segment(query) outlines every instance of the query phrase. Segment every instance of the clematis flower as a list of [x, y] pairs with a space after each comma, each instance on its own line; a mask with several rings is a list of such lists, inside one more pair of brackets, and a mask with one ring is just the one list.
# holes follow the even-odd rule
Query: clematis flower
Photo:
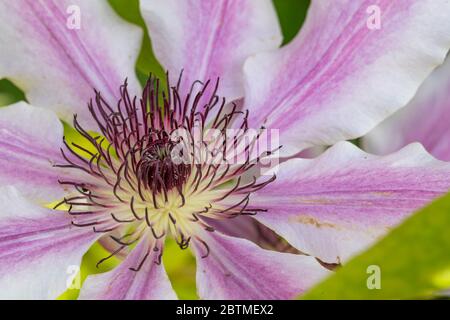
[[413, 99], [405, 108], [401, 110], [385, 121], [363, 138], [364, 147], [371, 152], [379, 154], [385, 154], [396, 151], [406, 145], [413, 142], [420, 142], [432, 155], [441, 160], [450, 161], [450, 146], [448, 142], [450, 126], [446, 120], [448, 112], [450, 111], [450, 58], [447, 57], [446, 61], [442, 66], [438, 67], [422, 85]]
[[[279, 49], [282, 38], [272, 2], [263, 0], [215, 1], [141, 0], [141, 12], [149, 30], [155, 54], [168, 73], [165, 87], [151, 76], [142, 91], [133, 71], [142, 35], [141, 29], [122, 21], [104, 1], [0, 1], [0, 73], [25, 91], [28, 103], [22, 102], [0, 109], [0, 201], [0, 296], [4, 298], [55, 298], [65, 290], [68, 266], [79, 264], [84, 253], [96, 240], [117, 246], [110, 256], [121, 254], [125, 257], [119, 266], [108, 272], [87, 277], [79, 297], [86, 299], [170, 299], [176, 297], [161, 262], [166, 237], [173, 237], [182, 249], [191, 248], [197, 259], [197, 287], [202, 299], [285, 299], [297, 296], [329, 272], [326, 267], [344, 262], [421, 206], [450, 189], [450, 165], [434, 159], [417, 143], [384, 157], [369, 155], [344, 140], [360, 137], [411, 99], [421, 83], [443, 59], [450, 46], [450, 2], [443, 0], [363, 0], [313, 1], [303, 29], [291, 43]], [[264, 249], [244, 230], [253, 220], [271, 229], [296, 249], [295, 253]], [[176, 161], [173, 151], [178, 146], [199, 148], [203, 157], [222, 161]], [[70, 123], [88, 142], [88, 147], [64, 140], [60, 119]], [[373, 30], [367, 26], [367, 7], [377, 4], [382, 14], [382, 29]], [[80, 29], [67, 29], [67, 7], [78, 4], [81, 14]], [[319, 145], [334, 145], [314, 160], [296, 157], [303, 149]], [[274, 142], [278, 132], [280, 144], [259, 148], [262, 135]], [[267, 172], [260, 171], [279, 152], [283, 158]], [[228, 163], [229, 150], [244, 157], [244, 163]], [[258, 132], [255, 139], [246, 140], [244, 133], [252, 129]], [[207, 131], [225, 133], [234, 132], [231, 136], [217, 137]], [[172, 136], [177, 129], [183, 129], [184, 135]]]

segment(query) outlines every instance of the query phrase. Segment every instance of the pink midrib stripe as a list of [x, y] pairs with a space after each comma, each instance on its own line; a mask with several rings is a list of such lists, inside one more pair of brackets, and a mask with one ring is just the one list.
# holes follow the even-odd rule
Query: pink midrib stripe
[[[275, 109], [275, 113], [280, 114], [286, 111], [287, 108], [291, 107], [290, 101], [295, 101], [295, 105], [299, 106], [311, 96], [325, 83], [329, 82], [331, 78], [336, 78], [342, 66], [352, 58], [350, 54], [355, 48], [349, 44], [355, 43], [355, 39], [364, 37], [365, 29], [364, 19], [356, 19], [355, 16], [365, 14], [360, 9], [365, 6], [360, 5], [359, 9], [355, 10], [351, 18], [338, 37], [333, 40], [324, 52], [321, 57], [305, 76], [298, 81], [295, 85], [282, 96], [279, 100], [278, 106], [283, 106], [283, 110]], [[292, 117], [286, 118], [275, 116], [281, 122], [277, 122], [277, 126], [282, 127], [289, 125], [292, 121]], [[343, 58], [337, 60], [341, 61], [337, 64], [332, 64], [333, 68], [326, 68], [333, 60], [333, 56], [342, 56], [344, 51], [349, 53]], [[274, 116], [273, 110], [270, 110], [263, 115], [257, 118], [263, 120]], [[303, 116], [307, 114], [319, 110], [307, 110], [298, 107], [297, 112], [303, 112]], [[309, 90], [300, 90], [298, 89], [303, 83], [308, 83]], [[355, 22], [362, 22], [357, 32], [350, 32], [356, 29]], [[345, 38], [347, 34], [354, 34], [346, 41], [342, 42], [342, 38]], [[391, 8], [394, 2], [386, 2], [391, 6], [386, 6]], [[326, 73], [320, 73], [319, 70], [326, 70]], [[386, 15], [386, 9], [382, 13]], [[321, 80], [326, 78], [326, 82]], [[301, 92], [297, 96], [296, 92]], [[341, 48], [339, 51], [335, 48]]]
[[215, 80], [213, 79], [206, 79], [212, 64], [212, 58], [216, 48], [217, 41], [221, 38], [223, 22], [225, 19], [228, 4], [228, 0], [219, 3], [218, 15], [218, 19], [214, 19], [217, 17], [213, 17], [212, 21], [219, 20], [214, 25], [214, 29], [210, 32], [207, 41], [207, 46], [203, 56], [202, 63], [201, 61], [199, 76], [201, 77], [200, 81]]
[[[45, 23], [46, 18], [47, 19], [39, 9], [35, 7], [36, 3], [35, 1], [25, 0], [37, 19], [46, 30], [57, 46], [57, 52], [62, 52], [64, 56], [91, 88], [95, 88], [95, 80], [89, 76], [84, 69], [70, 54], [71, 49], [68, 48], [59, 38], [57, 34], [57, 30], [54, 30]], [[74, 52], [81, 50], [80, 54], [85, 58], [85, 64], [93, 67], [95, 74], [100, 77], [112, 96], [113, 97], [117, 98], [111, 85], [101, 71], [94, 58], [89, 53], [83, 43], [75, 32], [62, 32], [58, 34], [69, 41], [66, 42], [75, 44], [72, 47]], [[49, 0], [46, 5], [53, 6], [53, 10], [47, 7], [47, 11], [57, 20], [57, 15], [64, 20], [62, 20], [63, 25], [66, 17], [61, 13], [53, 2]], [[71, 41], [68, 40], [67, 34], [71, 35]], [[45, 1], [40, 4], [45, 7]]]

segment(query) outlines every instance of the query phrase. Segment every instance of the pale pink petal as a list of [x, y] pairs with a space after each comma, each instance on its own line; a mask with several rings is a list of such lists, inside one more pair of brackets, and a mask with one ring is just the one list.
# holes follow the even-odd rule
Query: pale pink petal
[[90, 124], [94, 130], [95, 125], [87, 111], [87, 103], [93, 95], [93, 88], [99, 90], [108, 101], [115, 104], [119, 95], [119, 87], [127, 77], [131, 88], [137, 91], [140, 88], [135, 76], [135, 61], [139, 52], [142, 32], [139, 28], [128, 23], [119, 18], [106, 1], [76, 0], [17, 0], [17, 1], [0, 1], [0, 77], [7, 77], [24, 91], [29, 102], [37, 106], [51, 108], [63, 119], [71, 123], [75, 112], [79, 115], [81, 120]]
[[147, 24], [152, 41], [155, 54], [163, 66], [175, 79], [184, 68], [182, 88], [184, 93], [188, 90], [193, 82], [197, 80], [204, 81], [210, 80], [215, 82], [218, 76], [221, 80], [219, 94], [230, 100], [243, 96], [242, 66], [246, 58], [253, 54], [277, 48], [281, 43], [282, 38], [276, 14], [271, 1], [267, 0], [222, 0], [208, 1], [186, 0], [141, 0], [141, 12]]
[[201, 238], [207, 245], [210, 253], [205, 257], [207, 250], [205, 245], [198, 241], [194, 241], [194, 247], [197, 258], [197, 286], [200, 299], [289, 299], [295, 297], [304, 291], [328, 273], [314, 258], [306, 256], [265, 250], [246, 240], [227, 236], [216, 231], [212, 233], [204, 234]]
[[80, 265], [82, 256], [96, 239], [97, 235], [89, 228], [80, 228], [71, 225], [71, 220], [66, 213], [42, 208], [31, 203], [23, 197], [12, 187], [0, 189], [0, 202], [2, 206], [0, 210], [0, 299], [54, 299], [66, 290], [71, 283], [74, 271]]
[[61, 172], [52, 166], [62, 160], [60, 149], [63, 143], [63, 127], [56, 115], [51, 111], [31, 106], [22, 102], [7, 107], [0, 108], [0, 184], [14, 186], [29, 197], [38, 200], [57, 200], [63, 196], [64, 191], [58, 181]]
[[[176, 295], [173, 290], [163, 265], [155, 262], [160, 263], [160, 244], [157, 245], [158, 251], [153, 250], [156, 247], [146, 240], [142, 240], [136, 247], [120, 265], [111, 271], [100, 274], [88, 276], [80, 292], [80, 299], [111, 300], [147, 300], [176, 299]], [[138, 270], [138, 271], [129, 270], [131, 268]]]
[[221, 233], [229, 236], [246, 239], [254, 243], [263, 248], [281, 251], [291, 250], [293, 248], [288, 246], [282, 238], [273, 231], [250, 216], [241, 215], [234, 218], [224, 220], [203, 218], [207, 223], [210, 226]]
[[[443, 61], [450, 45], [450, 2], [445, 0], [340, 0], [332, 1], [318, 0], [312, 2], [307, 19], [299, 35], [288, 45], [275, 52], [263, 53], [249, 58], [244, 67], [246, 91], [245, 105], [250, 111], [250, 126], [257, 127], [264, 123], [266, 127], [280, 130], [280, 142], [283, 146], [282, 152], [291, 154], [310, 146], [332, 144], [338, 141], [355, 138], [366, 133], [391, 114], [405, 105], [412, 98], [419, 86], [437, 65]], [[372, 16], [379, 8], [381, 15], [381, 25], [379, 30], [374, 28]]]
[[379, 154], [386, 154], [395, 151], [408, 144], [416, 141], [422, 143], [429, 152], [439, 159], [449, 161], [450, 159], [450, 124], [449, 120], [450, 112], [450, 58], [447, 58], [445, 63], [434, 71], [421, 87], [412, 101], [404, 108], [388, 119], [365, 137], [363, 141], [366, 150]]
[[329, 149], [322, 155], [315, 159], [293, 159], [281, 164], [276, 173], [278, 178], [271, 184], [253, 194], [251, 200], [252, 206], [269, 210], [254, 216], [257, 220], [269, 227], [283, 237], [292, 245], [301, 251], [319, 258], [324, 262], [335, 263], [346, 260], [352, 255], [365, 248], [405, 218], [435, 198], [447, 192], [450, 187], [450, 164], [434, 159], [418, 144], [412, 144], [393, 154], [382, 157], [367, 154], [348, 142], [342, 142]]
[[300, 152], [299, 154], [295, 155], [295, 157], [304, 158], [314, 158], [318, 156], [323, 153], [326, 149], [326, 147], [322, 146], [313, 146], [315, 147], [308, 148]]

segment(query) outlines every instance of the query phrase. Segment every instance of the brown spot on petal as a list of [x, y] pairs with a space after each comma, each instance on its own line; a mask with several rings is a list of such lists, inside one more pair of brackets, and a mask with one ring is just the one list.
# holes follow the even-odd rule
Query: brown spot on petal
[[328, 263], [323, 261], [316, 257], [315, 259], [325, 268], [331, 271], [337, 271], [335, 270], [341, 266], [340, 258], [338, 256], [337, 258], [337, 262], [335, 263]]
[[336, 200], [324, 198], [300, 198], [299, 201], [300, 203], [305, 204], [325, 204], [323, 205], [330, 204], [335, 204], [336, 202]]
[[331, 228], [335, 228], [337, 227], [333, 224], [325, 222], [320, 222], [316, 219], [310, 216], [306, 215], [298, 215], [300, 216], [293, 217], [290, 219], [292, 222], [296, 222], [299, 223], [312, 225], [318, 228], [326, 227]]
[[386, 197], [389, 196], [390, 196], [394, 193], [387, 191], [376, 191], [371, 193], [373, 194], [373, 195]]

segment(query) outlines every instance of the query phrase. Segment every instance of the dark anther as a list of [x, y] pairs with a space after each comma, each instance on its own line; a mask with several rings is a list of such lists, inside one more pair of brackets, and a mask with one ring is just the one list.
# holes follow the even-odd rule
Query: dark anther
[[177, 142], [172, 141], [165, 131], [160, 131], [150, 135], [148, 140], [143, 148], [141, 158], [137, 165], [137, 177], [139, 180], [146, 188], [154, 193], [166, 192], [173, 188], [182, 189], [178, 188], [183, 185], [190, 173], [190, 165], [185, 163], [179, 159], [172, 159], [172, 152]]
[[161, 247], [160, 253], [157, 258], [155, 262], [155, 264], [160, 265], [162, 261], [163, 250]]
[[138, 272], [142, 267], [144, 263], [148, 257], [150, 253], [150, 251], [149, 249], [139, 264], [137, 268], [131, 267], [128, 269], [135, 272]]
[[208, 257], [210, 253], [210, 249], [208, 245], [205, 241], [198, 237], [196, 237], [196, 241], [197, 239], [204, 247], [206, 251], [201, 257], [203, 259]]
[[152, 226], [150, 226], [151, 231], [155, 239], [160, 239], [165, 236], [166, 233], [164, 231], [160, 234], [162, 235], [157, 235], [156, 232]]
[[117, 254], [127, 246], [122, 246], [116, 250], [112, 253], [106, 257], [99, 260], [96, 265], [96, 268], [98, 268], [100, 264], [102, 264], [104, 262]]
[[176, 220], [171, 213], [167, 214], [169, 215], [169, 219], [171, 220], [172, 224], [176, 225]]
[[132, 197], [130, 203], [130, 208], [133, 215], [137, 220], [142, 220], [143, 218], [139, 216], [135, 210], [134, 205], [134, 197]]
[[110, 238], [116, 242], [121, 245], [128, 246], [129, 246], [137, 242], [140, 238], [138, 237], [135, 239], [128, 242], [123, 241], [123, 240], [125, 237], [118, 238], [111, 235], [110, 234]]
[[117, 222], [122, 223], [129, 223], [135, 221], [135, 219], [118, 219], [112, 212], [111, 214], [112, 218]]
[[183, 235], [182, 238], [180, 242], [179, 241], [179, 245], [180, 249], [184, 250], [188, 248], [189, 246], [189, 242], [190, 244], [191, 237], [189, 237], [186, 239], [185, 240]]
[[66, 203], [66, 199], [64, 198], [63, 200], [56, 204], [53, 208], [53, 210], [55, 210], [61, 206]]
[[83, 223], [76, 223], [73, 221], [71, 221], [71, 224], [77, 227], [80, 227], [93, 226], [98, 224], [98, 222], [93, 222], [87, 223], [81, 224]]
[[94, 225], [93, 229], [94, 233], [107, 233], [112, 231], [116, 229], [116, 227], [113, 227], [101, 230], [97, 229]]

